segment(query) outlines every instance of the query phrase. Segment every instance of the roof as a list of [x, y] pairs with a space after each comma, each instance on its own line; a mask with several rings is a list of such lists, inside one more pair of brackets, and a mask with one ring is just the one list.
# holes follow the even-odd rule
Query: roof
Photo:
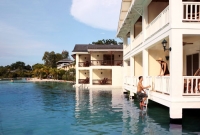
[[76, 44], [72, 52], [88, 52], [89, 49], [102, 49], [100, 50], [104, 49], [102, 50], [106, 49], [104, 50], [111, 49], [123, 49], [123, 45], [90, 45], [92, 44], [84, 45], [86, 44], [82, 45], [78, 44], [77, 46]]
[[72, 52], [87, 52], [87, 49], [88, 45], [82, 44], [79, 44], [75, 45], [75, 46]]
[[68, 63], [73, 62], [73, 61], [67, 58], [65, 59], [63, 59], [55, 63]]

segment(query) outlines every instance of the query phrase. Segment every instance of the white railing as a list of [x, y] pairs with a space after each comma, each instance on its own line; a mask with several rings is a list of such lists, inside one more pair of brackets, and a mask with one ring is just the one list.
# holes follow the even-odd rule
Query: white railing
[[131, 47], [131, 45], [127, 45], [124, 51], [124, 55], [126, 55], [129, 51], [130, 53]]
[[200, 95], [200, 77], [198, 76], [183, 76], [183, 84], [184, 82], [183, 87], [183, 95]]
[[146, 80], [146, 86], [150, 85], [151, 87], [150, 86], [149, 90], [153, 90], [154, 86], [153, 79], [155, 79], [151, 76], [147, 76], [145, 82]]
[[199, 18], [200, 10], [200, 2], [183, 2], [183, 21], [190, 22], [195, 22], [200, 21], [200, 16]]
[[170, 86], [169, 88], [170, 84], [170, 76], [159, 76], [155, 77], [155, 78], [154, 82], [155, 80], [154, 85], [155, 83], [154, 90], [156, 91], [167, 94], [170, 94]]
[[138, 77], [134, 76], [125, 76], [124, 79], [124, 84], [132, 86], [137, 86], [138, 81]]
[[146, 31], [147, 34], [146, 37], [147, 38], [151, 36], [156, 33], [156, 32], [160, 30], [164, 27], [170, 22], [169, 19], [169, 6], [167, 6], [152, 22], [147, 26]]
[[136, 47], [142, 43], [143, 41], [143, 33], [141, 31], [134, 39], [132, 42], [132, 49]]
[[[151, 85], [151, 88], [148, 89], [151, 90], [165, 94], [170, 94], [170, 76], [155, 76], [157, 77], [147, 76], [149, 77], [145, 77], [145, 86]], [[125, 80], [124, 84], [137, 87], [137, 84], [139, 80], [138, 81], [138, 77], [125, 76], [124, 80]]]

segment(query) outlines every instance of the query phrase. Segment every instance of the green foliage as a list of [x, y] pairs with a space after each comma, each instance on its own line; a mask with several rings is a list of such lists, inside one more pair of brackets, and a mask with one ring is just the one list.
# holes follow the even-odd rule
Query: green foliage
[[30, 65], [25, 65], [25, 63], [20, 61], [15, 62], [17, 63], [13, 63], [10, 65], [4, 66], [6, 67], [0, 66], [0, 78], [9, 78], [24, 77], [31, 77], [32, 75], [32, 69]]
[[103, 45], [117, 45], [122, 43], [120, 41], [119, 43], [113, 39], [105, 39], [107, 40], [103, 39], [101, 40], [96, 41], [98, 42], [92, 42], [92, 44]]
[[61, 53], [55, 53], [54, 51], [50, 52], [46, 51], [43, 56], [42, 60], [44, 61], [44, 65], [48, 67], [55, 68], [57, 67], [56, 61], [57, 62], [60, 60], [67, 58], [69, 58], [69, 54], [68, 51], [64, 51], [60, 54]]
[[69, 52], [65, 50], [63, 50], [62, 53], [62, 58], [64, 59], [68, 58], [69, 60]]
[[56, 58], [57, 56], [54, 51], [50, 52], [47, 52], [47, 50], [44, 54], [43, 58], [41, 59], [44, 61], [44, 65], [49, 67], [56, 68], [56, 61], [60, 58]]

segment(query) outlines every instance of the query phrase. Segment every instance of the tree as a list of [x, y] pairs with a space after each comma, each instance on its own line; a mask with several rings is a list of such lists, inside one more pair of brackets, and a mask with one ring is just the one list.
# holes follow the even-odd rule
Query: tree
[[64, 54], [57, 53], [53, 52], [55, 51], [49, 52], [46, 51], [43, 56], [42, 60], [44, 61], [44, 65], [48, 67], [54, 68], [58, 67], [57, 66], [56, 62], [60, 60], [65, 59], [63, 58], [69, 55], [67, 53], [69, 52], [64, 52]]
[[[101, 40], [96, 41], [98, 42], [92, 42], [92, 44], [96, 44], [99, 45], [97, 44], [102, 45], [118, 45], [118, 42], [113, 39], [105, 39], [107, 40], [103, 39]], [[119, 43], [120, 43], [120, 42], [119, 41]]]
[[24, 69], [25, 67], [25, 63], [20, 61], [15, 62], [17, 63], [12, 63], [11, 66], [11, 70], [20, 69]]
[[47, 50], [44, 54], [43, 58], [41, 59], [44, 61], [44, 65], [50, 67], [55, 68], [56, 66], [56, 55], [54, 51], [50, 52], [47, 52]]
[[62, 53], [62, 58], [65, 59], [65, 58], [69, 58], [69, 52], [65, 50], [63, 50]]

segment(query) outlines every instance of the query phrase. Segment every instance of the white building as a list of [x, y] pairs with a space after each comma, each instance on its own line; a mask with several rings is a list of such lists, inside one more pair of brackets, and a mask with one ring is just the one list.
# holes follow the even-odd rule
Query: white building
[[75, 45], [74, 49], [72, 52], [73, 57], [75, 58], [76, 64], [76, 87], [82, 86], [80, 85], [82, 84], [90, 88], [122, 88], [123, 75], [122, 74], [123, 69], [122, 65], [123, 57], [123, 45]]
[[[193, 76], [200, 66], [199, 58], [200, 44], [200, 19], [199, 15], [200, 11], [200, 2], [196, 0], [122, 0], [117, 33], [117, 37], [123, 39], [124, 45], [124, 53], [123, 57], [124, 63], [124, 90], [129, 90], [136, 93], [136, 87], [138, 78], [141, 74], [144, 78], [144, 84], [152, 86], [149, 93], [149, 99], [161, 104], [170, 108], [170, 117], [171, 122], [176, 122], [173, 120], [178, 120], [177, 122], [181, 122], [182, 116], [182, 110], [188, 108], [200, 108], [200, 94], [199, 89], [200, 76]], [[159, 77], [160, 66], [156, 59], [161, 56], [168, 64], [170, 73], [170, 76], [165, 76]], [[171, 48], [171, 52], [169, 49], [165, 51], [162, 42], [164, 39], [168, 42], [166, 48]]]
[[71, 60], [66, 58], [67, 59], [63, 59], [57, 62], [56, 61], [57, 67], [57, 69], [69, 70], [71, 68], [75, 68], [74, 65], [74, 61]]

